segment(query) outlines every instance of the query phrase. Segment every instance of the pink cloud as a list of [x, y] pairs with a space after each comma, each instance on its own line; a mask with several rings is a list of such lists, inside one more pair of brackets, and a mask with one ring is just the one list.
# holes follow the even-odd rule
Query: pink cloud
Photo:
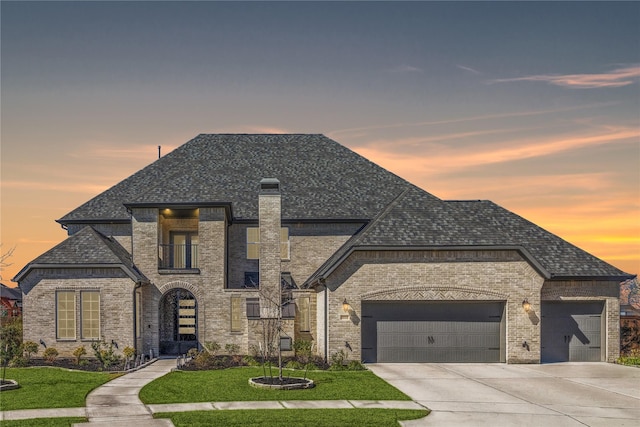
[[558, 86], [581, 89], [622, 87], [630, 85], [640, 80], [640, 65], [634, 65], [629, 67], [619, 68], [606, 73], [592, 74], [573, 74], [559, 75], [553, 74], [539, 75], [535, 75], [513, 78], [495, 79], [490, 81], [490, 83], [498, 83], [524, 81], [533, 81], [544, 82]]

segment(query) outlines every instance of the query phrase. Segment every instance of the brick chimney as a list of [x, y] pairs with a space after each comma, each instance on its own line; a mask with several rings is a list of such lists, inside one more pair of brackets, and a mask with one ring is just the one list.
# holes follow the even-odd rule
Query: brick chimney
[[260, 181], [259, 202], [259, 237], [260, 241], [259, 254], [260, 311], [262, 318], [278, 318], [281, 301], [281, 261], [280, 240], [281, 218], [281, 197], [279, 180], [272, 178], [265, 178]]

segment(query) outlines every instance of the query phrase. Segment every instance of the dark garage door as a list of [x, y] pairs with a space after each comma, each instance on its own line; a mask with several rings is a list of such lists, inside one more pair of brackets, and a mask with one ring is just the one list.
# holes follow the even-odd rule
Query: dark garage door
[[362, 311], [362, 353], [364, 362], [504, 362], [504, 325], [503, 318], [504, 304], [500, 302], [370, 302], [363, 302]]
[[541, 307], [541, 359], [542, 363], [573, 361], [602, 361], [602, 325], [604, 302], [542, 302]]

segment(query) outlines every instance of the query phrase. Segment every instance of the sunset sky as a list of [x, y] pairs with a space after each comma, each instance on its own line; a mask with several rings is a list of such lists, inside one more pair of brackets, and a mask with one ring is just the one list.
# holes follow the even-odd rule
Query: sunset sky
[[2, 253], [15, 246], [12, 265], [2, 271], [3, 283], [14, 286], [9, 280], [28, 262], [67, 237], [55, 220], [155, 160], [159, 144], [165, 154], [200, 133], [322, 133], [443, 199], [490, 199], [631, 274], [640, 273], [640, 2], [473, 2], [358, 2], [350, 3], [282, 2], [15, 2], [1, 1], [1, 231]]

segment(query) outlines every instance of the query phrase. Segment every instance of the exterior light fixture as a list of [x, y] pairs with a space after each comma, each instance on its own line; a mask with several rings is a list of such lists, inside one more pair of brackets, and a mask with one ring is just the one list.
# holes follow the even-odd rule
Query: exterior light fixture
[[351, 306], [350, 305], [345, 298], [342, 305], [342, 308], [345, 313], [349, 312], [351, 310]]
[[530, 312], [531, 308], [531, 304], [529, 303], [527, 299], [524, 299], [522, 303], [522, 306], [524, 310], [526, 313]]

